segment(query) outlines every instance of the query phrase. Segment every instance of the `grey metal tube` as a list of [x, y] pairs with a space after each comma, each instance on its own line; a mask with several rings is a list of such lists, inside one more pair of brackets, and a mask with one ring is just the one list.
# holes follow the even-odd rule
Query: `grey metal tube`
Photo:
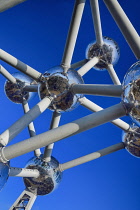
[[125, 148], [125, 146], [123, 142], [116, 144], [103, 149], [96, 152], [94, 152], [90, 154], [84, 156], [70, 161], [62, 164], [59, 165], [61, 166], [59, 166], [61, 171], [68, 170], [66, 169], [72, 168], [74, 167], [82, 164], [96, 159], [109, 154]]
[[[31, 122], [28, 126], [28, 128], [30, 136], [31, 137], [35, 136], [36, 134], [33, 122]], [[22, 104], [23, 108], [25, 114], [30, 110], [29, 107], [28, 103], [25, 99]]]
[[91, 9], [92, 13], [93, 23], [94, 23], [94, 27], [96, 38], [96, 40], [97, 44], [101, 45], [103, 44], [102, 29], [101, 25], [100, 14], [98, 0], [90, 0]]
[[[80, 99], [79, 100], [80, 104], [86, 108], [93, 112], [97, 112], [103, 110], [103, 108], [94, 103], [85, 97], [84, 97]], [[122, 129], [127, 132], [128, 131], [132, 130], [131, 129], [129, 124], [120, 119], [116, 119], [115, 121], [114, 119], [111, 123]]]
[[26, 85], [23, 89], [25, 90], [23, 91], [33, 92], [37, 92], [38, 90], [38, 85]]
[[61, 113], [54, 111], [51, 123], [50, 128], [50, 130], [58, 127], [60, 121], [61, 115]]
[[13, 83], [16, 83], [16, 78], [11, 75], [1, 64], [0, 66], [0, 73], [8, 80]]
[[0, 12], [2, 12], [12, 7], [16, 6], [16, 5], [25, 1], [27, 0], [0, 0]]
[[29, 139], [27, 139], [23, 141], [10, 146], [1, 148], [0, 157], [1, 161], [3, 162], [11, 159], [39, 148], [50, 144], [63, 139], [70, 136], [74, 135], [87, 130], [108, 122], [119, 117], [126, 115], [126, 112], [124, 106], [120, 103], [106, 109], [89, 115], [79, 119], [67, 124], [60, 126], [59, 127], [46, 132], [35, 136]]
[[29, 76], [37, 81], [41, 78], [42, 74], [26, 64], [16, 58], [8, 53], [1, 49], [0, 50], [0, 59], [12, 66], [14, 67], [25, 74]]
[[95, 57], [90, 60], [77, 71], [81, 76], [83, 76], [94, 66], [99, 62], [99, 58], [97, 57]]
[[128, 18], [123, 10], [117, 0], [104, 0], [104, 2], [109, 10], [111, 14], [116, 22], [122, 33], [129, 45], [133, 52], [137, 58], [138, 59], [140, 59], [140, 39], [139, 34], [138, 34]]
[[76, 41], [79, 29], [82, 16], [86, 0], [75, 0], [75, 4], [70, 25], [70, 26], [67, 38], [65, 47], [62, 60], [62, 65], [65, 69], [65, 67], [68, 68], [70, 67], [71, 62]]
[[[58, 127], [60, 121], [61, 115], [62, 114], [55, 111], [53, 113], [52, 122], [51, 120], [50, 130]], [[50, 144], [47, 146], [45, 148], [43, 159], [45, 162], [49, 162], [51, 158], [52, 151], [54, 146], [54, 143], [53, 143], [51, 144]]]
[[[36, 135], [36, 134], [33, 122], [32, 122], [28, 125], [28, 130], [31, 138], [32, 137]], [[25, 100], [24, 100], [22, 105], [24, 110], [25, 115], [30, 109], [29, 108], [28, 102]], [[41, 150], [40, 149], [36, 149], [34, 152], [35, 156], [39, 157], [41, 154]]]
[[121, 85], [121, 83], [116, 73], [112, 64], [109, 64], [107, 68], [109, 74], [114, 84], [119, 85]]
[[91, 95], [97, 95], [106, 96], [117, 97], [121, 97], [122, 91], [122, 86], [120, 85], [100, 85], [96, 84], [98, 85], [86, 84], [73, 84], [71, 88], [72, 90], [75, 94], [78, 93], [86, 94]]
[[82, 60], [76, 63], [72, 64], [71, 63], [71, 68], [76, 69], [82, 66], [88, 62], [88, 61], [89, 60], [85, 59], [83, 60]]
[[50, 104], [52, 100], [52, 97], [48, 98], [49, 97], [46, 97], [31, 109], [11, 126], [5, 131], [0, 135], [0, 144], [4, 146], [6, 145], [16, 136], [26, 127], [35, 119], [42, 113], [47, 109]]
[[9, 176], [24, 177], [32, 177], [36, 178], [39, 177], [40, 174], [38, 170], [36, 169], [28, 169], [22, 168], [10, 167]]

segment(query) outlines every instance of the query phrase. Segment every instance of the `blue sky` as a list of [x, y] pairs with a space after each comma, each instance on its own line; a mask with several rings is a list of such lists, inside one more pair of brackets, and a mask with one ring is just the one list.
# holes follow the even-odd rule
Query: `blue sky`
[[[71, 210], [102, 210], [140, 210], [139, 196], [140, 194], [140, 160], [131, 156], [125, 149], [88, 163], [75, 167], [64, 172], [62, 181], [58, 189], [49, 195], [38, 197], [32, 209], [35, 210]], [[0, 38], [1, 48], [39, 71], [43, 73], [48, 69], [54, 66], [59, 65], [61, 61], [70, 20], [74, 2], [73, 0], [29, 0], [24, 3], [19, 5], [0, 14], [0, 19], [1, 31]], [[118, 128], [108, 122], [107, 124], [98, 127], [58, 142], [55, 145], [53, 156], [58, 159], [61, 164], [68, 161], [93, 152], [116, 143], [121, 142], [122, 131]], [[121, 56], [115, 67], [117, 73], [122, 83], [125, 74], [129, 67], [137, 61], [105, 6], [103, 2], [99, 0], [100, 6], [103, 34], [112, 38], [117, 42], [120, 47]], [[76, 62], [85, 58], [85, 51], [86, 47], [95, 37], [90, 9], [89, 0], [87, 3], [84, 12], [72, 63]], [[13, 103], [6, 98], [3, 89], [5, 79], [0, 75], [0, 93], [1, 97], [0, 104], [0, 114], [1, 118], [0, 129], [1, 133], [19, 118], [23, 113], [22, 107]], [[13, 203], [24, 189], [22, 178], [10, 177], [5, 187], [0, 193], [0, 209], [7, 210]], [[140, 2], [136, 0], [131, 1], [121, 0], [119, 1], [138, 32], [140, 34], [139, 14]], [[107, 71], [100, 72], [92, 69], [83, 77], [86, 84], [113, 84], [107, 72]], [[34, 122], [37, 134], [39, 134], [48, 130], [52, 114], [51, 110], [46, 110], [45, 113], [38, 117]], [[72, 112], [62, 114], [60, 125], [67, 123], [92, 113], [83, 107], [80, 106]], [[96, 96], [86, 96], [91, 100], [104, 108], [108, 107], [120, 102], [120, 99]], [[33, 152], [11, 160], [11, 166], [24, 167], [29, 159], [33, 156]], [[30, 137], [26, 128], [22, 133], [17, 136], [11, 143], [15, 143]], [[0, 63], [10, 72], [14, 74], [17, 70], [3, 62]], [[37, 94], [30, 103], [31, 108], [39, 101]], [[130, 117], [123, 117], [126, 122], [131, 123]]]

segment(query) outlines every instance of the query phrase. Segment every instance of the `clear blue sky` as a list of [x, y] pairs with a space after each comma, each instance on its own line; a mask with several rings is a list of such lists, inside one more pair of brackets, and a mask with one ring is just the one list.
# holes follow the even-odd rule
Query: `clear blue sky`
[[[77, 167], [68, 170], [64, 172], [62, 181], [58, 189], [49, 195], [38, 197], [32, 209], [35, 210], [94, 210], [140, 210], [140, 178], [140, 159], [132, 157], [125, 149]], [[72, 0], [28, 0], [28, 1], [0, 14], [0, 29], [1, 27], [0, 40], [1, 48], [43, 73], [49, 68], [60, 64], [63, 52], [74, 1]], [[122, 131], [118, 128], [108, 122], [107, 124], [98, 127], [56, 143], [54, 148], [53, 155], [62, 163], [87, 154], [111, 145], [117, 143], [121, 142]], [[102, 1], [100, 0], [100, 5], [103, 33], [104, 36], [112, 37], [120, 46], [121, 55], [118, 63], [115, 67], [117, 73], [122, 83], [124, 76], [129, 67], [137, 61]], [[85, 51], [86, 47], [95, 37], [90, 9], [89, 2], [87, 1], [83, 17], [73, 58], [73, 63], [85, 58]], [[6, 98], [3, 89], [5, 79], [0, 75], [0, 93], [1, 97], [0, 104], [0, 116], [1, 120], [0, 127], [0, 133], [6, 129], [23, 114], [22, 106], [14, 104]], [[7, 210], [13, 203], [24, 189], [22, 178], [10, 177], [5, 187], [0, 193], [0, 210]], [[119, 1], [139, 33], [140, 33], [139, 12], [140, 4], [138, 0], [121, 0]], [[85, 83], [90, 84], [113, 84], [106, 70], [102, 72], [91, 70], [84, 78]], [[35, 120], [35, 125], [37, 134], [47, 131], [49, 128], [52, 112], [48, 110]], [[71, 112], [62, 114], [61, 125], [92, 113], [83, 107], [79, 107]], [[120, 99], [110, 98], [104, 97], [90, 96], [89, 99], [101, 106], [105, 108], [120, 102]], [[33, 156], [33, 152], [11, 160], [11, 166], [24, 167], [29, 158]], [[29, 137], [27, 129], [26, 129], [12, 141], [12, 144], [25, 139]], [[3, 62], [0, 63], [11, 73], [16, 72], [16, 70]], [[31, 108], [40, 100], [37, 95], [30, 103]], [[131, 124], [130, 117], [125, 117], [124, 120]]]

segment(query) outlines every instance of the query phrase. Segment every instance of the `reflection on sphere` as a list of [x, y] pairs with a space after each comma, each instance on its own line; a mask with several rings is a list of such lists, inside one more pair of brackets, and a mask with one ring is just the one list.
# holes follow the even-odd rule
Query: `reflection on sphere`
[[99, 57], [100, 59], [98, 63], [92, 68], [95, 68], [97, 70], [102, 70], [106, 69], [108, 64], [110, 64], [115, 65], [117, 62], [120, 56], [120, 51], [117, 43], [112, 39], [108, 37], [103, 37], [103, 40], [104, 44], [102, 46], [96, 43], [96, 41], [92, 42], [87, 46], [86, 53], [86, 57], [87, 59], [91, 59], [95, 57]]
[[138, 62], [131, 66], [129, 70], [125, 76], [124, 78], [123, 85], [122, 84], [123, 90], [122, 99], [127, 109], [128, 114], [130, 115], [134, 122], [140, 126], [140, 61], [138, 61]]
[[123, 132], [123, 141], [126, 145], [126, 147], [125, 147], [129, 153], [136, 157], [140, 157], [140, 128], [137, 126], [133, 126], [131, 127], [132, 131], [128, 132]]
[[8, 163], [4, 163], [0, 162], [0, 190], [2, 190], [2, 189], [6, 183], [8, 179], [9, 175], [9, 167]]
[[24, 178], [24, 183], [27, 189], [32, 192], [37, 194], [38, 195], [45, 195], [50, 193], [56, 189], [60, 182], [62, 177], [62, 173], [59, 169], [59, 162], [53, 157], [51, 157], [51, 161], [47, 162], [43, 162], [42, 157], [34, 157], [27, 163], [26, 168], [29, 169], [36, 169], [40, 172], [40, 176], [37, 178], [32, 178], [30, 177]]
[[83, 82], [83, 80], [81, 76], [75, 70], [71, 69], [68, 70], [64, 75], [64, 71], [62, 67], [58, 66], [55, 67], [48, 70], [44, 73], [45, 81], [39, 84], [39, 95], [41, 99], [42, 99], [47, 96], [55, 96], [55, 97], [49, 108], [52, 110], [57, 110], [58, 112], [69, 111], [73, 110], [75, 108], [79, 105], [78, 98], [79, 98], [83, 95], [79, 94], [74, 94], [71, 90], [71, 85], [74, 84], [82, 84]]
[[13, 75], [16, 79], [17, 83], [15, 84], [14, 84], [10, 81], [7, 80], [5, 83], [4, 89], [5, 89], [6, 96], [13, 102], [19, 104], [23, 103], [23, 101], [24, 99], [28, 101], [31, 97], [32, 97], [33, 93], [25, 91], [22, 89], [26, 86], [24, 85], [30, 85], [33, 80], [27, 76], [21, 73], [14, 73]]

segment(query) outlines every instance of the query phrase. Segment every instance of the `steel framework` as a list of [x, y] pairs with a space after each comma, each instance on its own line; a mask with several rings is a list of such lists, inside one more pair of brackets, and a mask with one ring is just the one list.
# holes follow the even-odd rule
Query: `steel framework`
[[[130, 125], [119, 118], [127, 114], [126, 109], [122, 103], [117, 104], [103, 110], [101, 107], [84, 97], [78, 99], [81, 106], [83, 106], [95, 113], [86, 116], [61, 126], [59, 124], [61, 117], [61, 113], [56, 110], [53, 113], [52, 121], [50, 126], [50, 130], [36, 136], [36, 134], [33, 121], [48, 108], [55, 98], [56, 96], [52, 95], [43, 99], [37, 104], [33, 108], [29, 109], [28, 103], [25, 99], [22, 104], [23, 108], [25, 114], [20, 118], [0, 135], [0, 142], [1, 146], [0, 151], [0, 161], [5, 164], [10, 160], [14, 158], [27, 153], [33, 150], [36, 157], [40, 157], [41, 153], [40, 147], [45, 147], [43, 158], [44, 162], [50, 162], [54, 143], [58, 141], [87, 130], [96, 127], [105, 123], [110, 122], [126, 132], [131, 131]], [[86, 0], [75, 0], [75, 4], [71, 21], [62, 60], [60, 65], [63, 67], [65, 75], [70, 68], [78, 69], [78, 73], [83, 77], [89, 70], [99, 63], [100, 59], [99, 57], [95, 57], [89, 60], [86, 59], [73, 64], [71, 63], [80, 25], [83, 12]], [[117, 0], [103, 0], [121, 31], [128, 44], [132, 50], [137, 60], [140, 59], [140, 39], [138, 34], [121, 7]], [[115, 85], [87, 84], [72, 84], [71, 89], [74, 94], [94, 95], [116, 97], [121, 97], [122, 91], [122, 86], [112, 64], [108, 64], [106, 68], [114, 84]], [[43, 81], [44, 75], [38, 71], [1, 49], [0, 50], [0, 59], [33, 79], [37, 83], [23, 87], [25, 91], [34, 92], [38, 92], [38, 84]], [[58, 165], [61, 172], [65, 170], [114, 152], [125, 148], [125, 144], [122, 142], [79, 158]], [[100, 46], [104, 45], [98, 0], [90, 0], [93, 21], [96, 39], [96, 43]], [[30, 210], [36, 198], [37, 194], [25, 189], [10, 209], [10, 210], [19, 209], [23, 209]], [[36, 178], [40, 176], [40, 172], [36, 169], [16, 168], [10, 166], [9, 176], [32, 177]], [[26, 127], [28, 127], [30, 138], [8, 146], [6, 145], [13, 139]], [[13, 76], [1, 65], [0, 68], [0, 73], [9, 81], [14, 84], [17, 82], [15, 77]], [[2, 11], [18, 3], [15, 0], [15, 4], [11, 4], [2, 7], [1, 12]]]

